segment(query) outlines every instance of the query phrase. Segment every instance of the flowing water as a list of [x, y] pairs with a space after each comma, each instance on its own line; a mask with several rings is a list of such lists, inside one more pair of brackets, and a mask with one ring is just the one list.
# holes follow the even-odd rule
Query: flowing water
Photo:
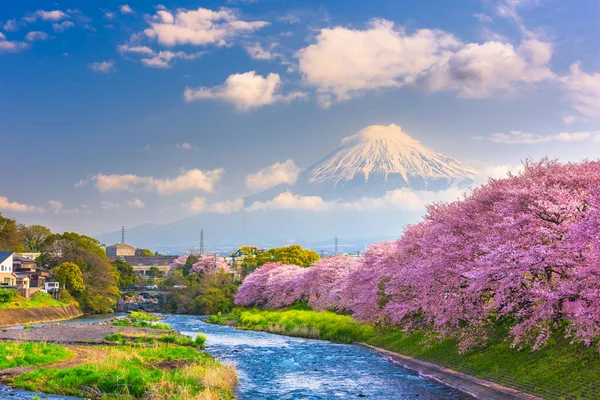
[[[237, 330], [231, 327], [206, 324], [197, 317], [178, 315], [165, 315], [167, 323], [173, 328], [187, 335], [194, 336], [201, 332], [207, 336], [207, 351], [221, 361], [235, 365], [240, 379], [237, 395], [239, 400], [301, 400], [350, 399], [361, 398], [383, 400], [417, 399], [432, 400], [458, 400], [469, 398], [434, 381], [425, 379], [413, 373], [368, 349], [350, 345], [335, 344], [323, 341], [288, 337], [259, 332]], [[0, 399], [31, 400], [36, 394], [41, 399], [56, 400], [68, 397], [32, 393], [0, 385]], [[114, 315], [103, 317], [83, 317], [64, 323], [89, 323], [114, 317]]]

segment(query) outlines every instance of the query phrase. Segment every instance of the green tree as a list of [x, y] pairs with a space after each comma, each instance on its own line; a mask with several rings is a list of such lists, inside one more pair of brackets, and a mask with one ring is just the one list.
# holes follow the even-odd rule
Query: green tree
[[53, 276], [60, 284], [62, 288], [66, 289], [70, 294], [76, 295], [85, 293], [86, 287], [80, 267], [76, 264], [71, 262], [65, 262], [53, 269]]
[[297, 265], [303, 267], [308, 267], [310, 266], [320, 259], [319, 254], [311, 250], [304, 249], [299, 245], [292, 245], [278, 248], [273, 248], [261, 253], [254, 255], [250, 255], [243, 261], [243, 274], [246, 275], [263, 265], [270, 262], [279, 262], [286, 264]]
[[189, 275], [189, 273], [194, 264], [195, 264], [199, 261], [200, 257], [199, 256], [194, 254], [190, 254], [186, 260], [186, 262], [182, 268], [183, 272], [183, 276], [185, 276]]
[[16, 221], [12, 219], [4, 217], [0, 213], [0, 251], [20, 251], [24, 250], [24, 246], [20, 242], [19, 237], [19, 233]]
[[127, 263], [123, 260], [118, 258], [110, 263], [116, 268], [118, 274], [117, 279], [118, 287], [123, 288], [129, 285], [134, 285], [136, 282], [136, 275], [133, 267]]
[[153, 256], [156, 254], [151, 251], [147, 249], [136, 249], [135, 251], [135, 255], [138, 256]]
[[155, 267], [151, 267], [149, 270], [149, 272], [151, 276], [159, 278], [164, 276], [164, 274], [159, 268]]
[[42, 225], [25, 225], [21, 224], [18, 226], [19, 234], [19, 238], [21, 243], [24, 247], [25, 251], [34, 252], [40, 252], [43, 244], [47, 237], [49, 237], [52, 233], [50, 229]]

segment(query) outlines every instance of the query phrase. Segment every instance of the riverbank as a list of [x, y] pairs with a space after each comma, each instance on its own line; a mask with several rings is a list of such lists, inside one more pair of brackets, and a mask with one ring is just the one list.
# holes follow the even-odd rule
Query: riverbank
[[44, 323], [60, 321], [72, 319], [84, 315], [78, 308], [76, 304], [66, 304], [64, 305], [49, 306], [26, 308], [12, 308], [0, 309], [0, 328], [23, 325]]
[[[199, 335], [195, 340], [171, 330], [160, 329], [115, 325], [111, 321], [91, 324], [73, 325], [51, 325], [19, 330], [13, 329], [0, 332], [0, 365], [7, 367], [0, 372], [0, 381], [5, 384], [31, 391], [88, 398], [135, 399], [235, 399], [234, 390], [237, 383], [236, 371], [231, 367], [222, 364], [203, 351], [205, 336]], [[37, 352], [26, 352], [31, 346], [36, 346]]]
[[[366, 337], [359, 335], [355, 336], [355, 340], [387, 351], [433, 364], [442, 369], [447, 369], [546, 399], [597, 399], [600, 392], [600, 383], [597, 379], [600, 373], [600, 355], [595, 346], [572, 345], [558, 334], [544, 347], [536, 351], [511, 348], [504, 331], [499, 328], [495, 336], [491, 337], [485, 347], [477, 347], [465, 353], [460, 353], [457, 348], [457, 342], [452, 339], [440, 339], [418, 332], [408, 335], [398, 330], [389, 329], [385, 330], [372, 330]], [[277, 333], [285, 335], [300, 336], [304, 333], [310, 332], [306, 337], [331, 340], [337, 338], [329, 330], [321, 331], [322, 321], [332, 319], [332, 314], [305, 310], [271, 310], [239, 309], [231, 314], [210, 318], [209, 322], [234, 325], [240, 328]], [[361, 326], [357, 321], [347, 322], [347, 316], [340, 316], [347, 324]], [[363, 329], [352, 328], [356, 332], [368, 333], [368, 327], [363, 325]]]

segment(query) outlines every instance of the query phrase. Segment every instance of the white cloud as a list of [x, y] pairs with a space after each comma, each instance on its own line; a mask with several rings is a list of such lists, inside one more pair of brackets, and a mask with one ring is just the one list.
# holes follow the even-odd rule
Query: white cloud
[[182, 204], [182, 207], [184, 207], [188, 208], [190, 212], [197, 213], [201, 213], [205, 211], [206, 209], [206, 200], [205, 198], [196, 196], [189, 204]]
[[73, 22], [69, 21], [64, 21], [60, 23], [53, 23], [52, 26], [55, 32], [62, 32], [75, 26], [75, 25]]
[[240, 211], [244, 209], [244, 203], [243, 199], [238, 199], [230, 201], [223, 201], [211, 204], [208, 208], [209, 211], [215, 213], [220, 213], [225, 214]]
[[596, 117], [600, 116], [600, 73], [589, 74], [581, 70], [581, 64], [578, 62], [571, 65], [569, 75], [561, 79], [568, 91], [570, 99], [574, 103], [573, 107], [580, 113], [585, 116]]
[[21, 51], [25, 49], [29, 46], [27, 43], [18, 41], [9, 41], [1, 39], [0, 40], [0, 54], [5, 53], [15, 53]]
[[210, 99], [221, 100], [232, 104], [239, 110], [246, 111], [255, 108], [280, 102], [289, 102], [297, 99], [306, 97], [305, 93], [296, 91], [285, 95], [278, 93], [281, 85], [281, 80], [279, 75], [275, 73], [271, 73], [266, 77], [256, 74], [254, 70], [240, 74], [234, 74], [229, 76], [223, 85], [212, 87], [186, 88], [184, 92], [184, 97], [187, 102]]
[[151, 19], [150, 26], [144, 32], [147, 37], [155, 39], [161, 44], [169, 46], [180, 45], [205, 45], [214, 44], [220, 46], [227, 45], [229, 41], [241, 35], [249, 33], [268, 25], [266, 21], [244, 21], [239, 18], [239, 13], [234, 10], [223, 8], [217, 11], [199, 7], [197, 10], [178, 9], [174, 14], [164, 9], [159, 10]]
[[129, 5], [125, 4], [120, 7], [120, 10], [122, 14], [133, 14], [135, 13], [131, 7]]
[[282, 184], [294, 184], [296, 181], [300, 170], [291, 158], [282, 163], [278, 162], [255, 173], [247, 175], [245, 181], [247, 187], [251, 190], [263, 190]]
[[106, 61], [96, 62], [88, 64], [88, 66], [92, 71], [100, 73], [109, 73], [116, 72], [116, 69], [115, 64], [113, 60], [108, 60]]
[[295, 195], [289, 192], [285, 192], [278, 195], [271, 200], [265, 201], [264, 202], [256, 201], [244, 210], [249, 211], [280, 210], [299, 210], [322, 211], [330, 210], [333, 206], [333, 202], [328, 202], [317, 196], [305, 196]]
[[178, 144], [175, 146], [184, 150], [191, 150], [193, 148], [192, 144], [188, 143], [189, 142], [185, 142], [181, 144]]
[[[217, 169], [208, 171], [204, 171], [197, 169], [191, 169], [172, 179], [140, 176], [131, 174], [119, 175], [115, 174], [111, 175], [97, 174], [88, 180], [94, 181], [96, 189], [102, 192], [115, 191], [127, 191], [154, 190], [163, 195], [170, 195], [174, 193], [189, 190], [201, 190], [207, 192], [212, 192], [215, 186], [220, 180], [224, 172], [222, 169]], [[82, 181], [75, 186], [81, 186], [88, 181]]]
[[533, 83], [555, 77], [547, 66], [553, 50], [549, 44], [533, 39], [526, 40], [517, 48], [508, 43], [489, 41], [482, 44], [460, 42], [452, 34], [438, 30], [422, 29], [410, 34], [386, 20], [371, 20], [367, 29], [363, 30], [339, 27], [322, 29], [316, 37], [316, 42], [297, 52], [300, 70], [306, 83], [317, 87], [320, 104], [326, 107], [333, 103], [359, 96], [370, 90], [399, 87], [405, 85], [412, 85], [432, 91], [449, 90], [457, 91], [461, 97], [487, 97], [498, 91], [511, 90], [519, 84]]
[[43, 41], [49, 39], [49, 35], [44, 32], [38, 31], [33, 31], [28, 33], [25, 37], [25, 39], [31, 42], [36, 41]]
[[478, 165], [478, 173], [475, 178], [475, 184], [482, 184], [486, 183], [490, 179], [497, 179], [506, 178], [509, 173], [516, 174], [520, 172], [524, 169], [523, 164], [514, 165], [510, 164], [484, 164], [482, 165]]
[[62, 202], [55, 200], [50, 200], [49, 203], [48, 201], [50, 209], [54, 212], [52, 213], [58, 214], [62, 211], [63, 207], [63, 206]]
[[109, 210], [119, 208], [120, 206], [120, 204], [115, 202], [109, 201], [102, 201], [101, 203], [101, 207], [105, 210]]
[[275, 54], [270, 51], [271, 50], [266, 50], [262, 47], [260, 43], [256, 43], [245, 46], [245, 50], [252, 59], [257, 60], [272, 60], [275, 58]]
[[594, 132], [561, 132], [556, 134], [544, 135], [519, 131], [511, 131], [507, 133], [493, 133], [487, 137], [488, 140], [496, 143], [509, 144], [534, 144], [550, 142], [580, 142], [600, 138], [600, 131]]
[[18, 30], [19, 29], [19, 25], [16, 19], [11, 19], [13, 20], [9, 20], [3, 25], [3, 29], [10, 32], [14, 32]]
[[167, 68], [171, 67], [173, 62], [178, 59], [187, 60], [193, 60], [202, 56], [206, 52], [187, 53], [180, 51], [175, 52], [169, 51], [162, 51], [156, 52], [148, 46], [134, 46], [127, 44], [118, 46], [118, 49], [121, 54], [127, 53], [141, 55], [142, 57], [141, 62], [148, 67], [161, 68]]
[[128, 205], [136, 207], [141, 209], [145, 207], [145, 203], [141, 200], [136, 198], [137, 199], [132, 200], [127, 202]]
[[493, 21], [491, 17], [483, 13], [477, 13], [472, 16], [474, 17], [478, 20], [483, 23], [489, 23]]
[[51, 11], [37, 10], [36, 15], [45, 21], [58, 21], [67, 18], [69, 18], [69, 15], [63, 12], [64, 11], [56, 10]]
[[8, 198], [4, 196], [0, 196], [0, 210], [13, 212], [32, 213], [43, 213], [44, 209], [41, 207], [30, 205], [25, 204], [17, 202], [11, 202]]

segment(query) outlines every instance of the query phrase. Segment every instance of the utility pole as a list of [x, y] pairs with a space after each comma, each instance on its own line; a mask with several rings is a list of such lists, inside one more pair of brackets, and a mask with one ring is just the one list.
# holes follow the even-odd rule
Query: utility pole
[[122, 226], [121, 237], [121, 243], [124, 244], [125, 242], [125, 230], [124, 226]]
[[204, 237], [203, 228], [200, 233], [200, 255], [202, 256], [204, 253]]
[[215, 252], [214, 257], [213, 268], [213, 272], [216, 272], [217, 268], [217, 255]]
[[338, 238], [336, 235], [335, 240], [335, 255], [338, 255]]

